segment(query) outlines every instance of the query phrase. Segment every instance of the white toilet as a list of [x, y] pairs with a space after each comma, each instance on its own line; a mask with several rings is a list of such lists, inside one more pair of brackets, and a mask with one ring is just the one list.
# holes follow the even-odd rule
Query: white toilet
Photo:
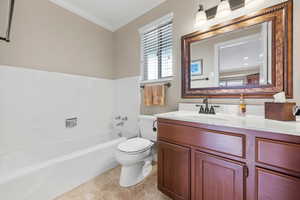
[[152, 161], [153, 157], [152, 150], [154, 143], [156, 140], [156, 132], [153, 131], [153, 125], [156, 119], [154, 116], [139, 116], [139, 125], [141, 137], [133, 138], [119, 144], [116, 153], [116, 159], [122, 166], [120, 178], [120, 186], [125, 187], [129, 187], [137, 184], [150, 174], [152, 170]]

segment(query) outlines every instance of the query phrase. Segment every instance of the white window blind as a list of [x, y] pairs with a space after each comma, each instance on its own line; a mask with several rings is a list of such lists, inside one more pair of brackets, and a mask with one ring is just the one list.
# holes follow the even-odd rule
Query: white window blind
[[157, 80], [170, 77], [173, 75], [173, 69], [172, 65], [173, 61], [172, 58], [173, 50], [172, 52], [173, 46], [173, 24], [172, 20], [170, 20], [158, 26], [149, 31], [142, 33], [142, 62], [143, 80], [146, 81]]

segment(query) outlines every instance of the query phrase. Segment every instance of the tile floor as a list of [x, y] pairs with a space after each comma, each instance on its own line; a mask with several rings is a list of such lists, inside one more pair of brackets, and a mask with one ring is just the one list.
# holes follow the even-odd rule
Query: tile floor
[[101, 175], [63, 195], [54, 200], [170, 200], [170, 199], [157, 190], [157, 168], [155, 165], [152, 173], [141, 183], [135, 186], [128, 188], [121, 188], [118, 183], [119, 179], [120, 171], [120, 167], [111, 170]]

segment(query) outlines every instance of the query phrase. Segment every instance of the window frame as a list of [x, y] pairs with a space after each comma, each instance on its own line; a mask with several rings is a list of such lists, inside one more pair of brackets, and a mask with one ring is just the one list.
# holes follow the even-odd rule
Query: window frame
[[[162, 72], [161, 59], [158, 60], [158, 78], [156, 79], [149, 80], [145, 80], [144, 63], [145, 62], [144, 57], [144, 42], [143, 44], [144, 34], [145, 34], [154, 30], [155, 29], [159, 28], [159, 27], [172, 22], [172, 27], [173, 25], [173, 19], [174, 13], [170, 13], [150, 23], [139, 29], [140, 39], [140, 68], [141, 72], [140, 77], [141, 83], [149, 83], [158, 82], [171, 81], [174, 76], [174, 36], [173, 36], [172, 41], [172, 62], [171, 60], [172, 66], [172, 71], [171, 75], [166, 77], [162, 77]], [[172, 35], [174, 34], [172, 30]]]

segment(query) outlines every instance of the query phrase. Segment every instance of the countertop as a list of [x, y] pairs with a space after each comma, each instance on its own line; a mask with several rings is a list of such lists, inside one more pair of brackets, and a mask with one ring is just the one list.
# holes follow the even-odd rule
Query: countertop
[[229, 127], [246, 129], [276, 133], [285, 134], [289, 135], [300, 136], [300, 120], [292, 122], [284, 122], [264, 119], [263, 117], [257, 116], [247, 116], [245, 117], [234, 115], [219, 114], [213, 115], [198, 114], [197, 112], [189, 111], [179, 111], [175, 112], [154, 115], [158, 118], [183, 121], [189, 122], [206, 124], [210, 125], [223, 126]]

